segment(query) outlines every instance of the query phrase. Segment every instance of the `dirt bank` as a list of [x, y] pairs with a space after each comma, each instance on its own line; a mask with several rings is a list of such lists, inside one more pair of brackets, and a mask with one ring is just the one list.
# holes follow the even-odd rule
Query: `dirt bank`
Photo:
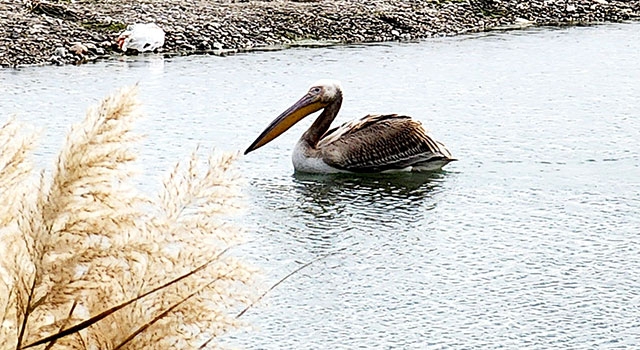
[[465, 1], [387, 0], [362, 0], [250, 1], [159, 0], [1, 0], [0, 7], [0, 66], [13, 67], [24, 65], [80, 63], [119, 53], [114, 40], [127, 24], [142, 22], [155, 22], [166, 32], [165, 45], [160, 51], [168, 55], [203, 53], [215, 54], [286, 46], [312, 42], [366, 42], [415, 39], [530, 25], [568, 25], [635, 20], [640, 19], [640, 0], [622, 1], [592, 0], [469, 0]]

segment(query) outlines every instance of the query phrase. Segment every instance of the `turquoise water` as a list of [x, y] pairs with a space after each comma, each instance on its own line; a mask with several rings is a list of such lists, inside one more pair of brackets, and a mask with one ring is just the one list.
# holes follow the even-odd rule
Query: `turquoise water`
[[265, 273], [265, 289], [304, 263], [333, 252], [286, 280], [243, 317], [255, 327], [226, 336], [226, 344], [258, 349], [321, 348], [573, 348], [633, 348], [640, 344], [640, 80], [640, 23], [559, 29], [539, 29], [428, 40], [419, 42], [288, 50], [221, 57], [129, 58], [86, 65], [0, 70], [0, 112], [40, 126], [44, 131], [36, 159], [48, 168], [69, 126], [81, 118], [88, 106], [116, 88], [138, 82], [146, 116], [137, 127], [148, 136], [141, 145], [142, 188], [153, 192], [162, 173], [198, 145], [231, 151], [244, 150], [273, 118], [304, 94], [311, 82], [326, 77], [342, 80], [345, 99], [338, 123], [373, 113], [409, 114], [420, 121], [459, 158], [442, 172], [419, 176], [294, 176], [290, 158], [293, 145], [311, 121], [303, 121], [275, 141], [237, 162], [246, 182], [247, 210], [236, 222], [246, 228], [249, 241], [240, 251]]

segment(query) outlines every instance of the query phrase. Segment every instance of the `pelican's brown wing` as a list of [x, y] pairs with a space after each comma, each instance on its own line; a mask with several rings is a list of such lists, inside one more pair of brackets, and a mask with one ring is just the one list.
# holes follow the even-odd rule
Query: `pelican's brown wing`
[[409, 167], [428, 167], [429, 163], [440, 162], [444, 165], [449, 161], [453, 160], [450, 153], [443, 144], [430, 137], [419, 122], [414, 120], [407, 116], [394, 115], [369, 115], [359, 120], [347, 123], [326, 133], [321, 139], [317, 146], [322, 155], [324, 162], [336, 168], [357, 172], [378, 172], [388, 170], [403, 169]]

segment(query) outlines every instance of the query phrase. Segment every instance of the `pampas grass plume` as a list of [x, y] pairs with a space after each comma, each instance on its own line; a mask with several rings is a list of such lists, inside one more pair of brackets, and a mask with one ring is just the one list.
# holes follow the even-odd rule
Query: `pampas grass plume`
[[177, 164], [165, 177], [158, 197], [144, 196], [131, 182], [136, 155], [132, 147], [139, 138], [132, 130], [134, 122], [140, 116], [135, 87], [119, 90], [88, 110], [85, 119], [71, 129], [56, 160], [50, 178], [43, 171], [35, 172], [30, 157], [37, 134], [22, 132], [23, 127], [12, 118], [0, 128], [0, 350], [30, 347], [41, 349], [143, 349], [195, 348], [238, 325], [233, 312], [249, 303], [254, 294], [252, 282], [255, 271], [243, 261], [227, 254], [228, 249], [241, 243], [241, 232], [225, 220], [230, 212], [239, 208], [239, 179], [233, 168], [234, 155], [214, 152], [202, 163], [195, 150], [187, 160]]

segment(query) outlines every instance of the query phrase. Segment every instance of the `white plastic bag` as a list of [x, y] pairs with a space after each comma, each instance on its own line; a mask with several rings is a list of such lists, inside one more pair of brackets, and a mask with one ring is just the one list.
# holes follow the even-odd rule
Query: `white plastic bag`
[[116, 41], [120, 49], [125, 52], [129, 49], [137, 50], [138, 52], [153, 51], [163, 46], [164, 42], [165, 33], [159, 26], [154, 23], [139, 23], [137, 24], [129, 25], [118, 37]]

